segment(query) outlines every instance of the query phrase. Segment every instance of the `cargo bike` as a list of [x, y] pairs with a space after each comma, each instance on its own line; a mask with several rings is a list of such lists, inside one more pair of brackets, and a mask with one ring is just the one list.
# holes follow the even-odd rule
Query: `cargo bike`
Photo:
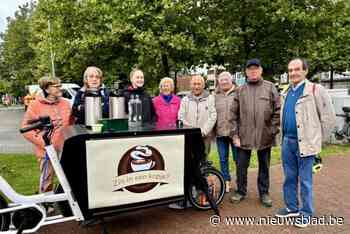
[[[31, 125], [20, 130], [22, 134], [29, 131], [41, 131], [45, 146], [46, 153], [51, 163], [59, 183], [58, 188], [53, 192], [27, 196], [19, 194], [0, 175], [0, 233], [33, 233], [43, 226], [70, 221], [77, 221], [84, 226], [99, 220], [103, 223], [104, 218], [112, 217], [120, 213], [160, 206], [181, 201], [188, 201], [195, 207], [202, 210], [212, 209], [219, 216], [219, 205], [223, 199], [225, 188], [225, 182], [221, 173], [206, 160], [204, 154], [204, 146], [199, 128], [178, 127], [160, 129], [153, 126], [145, 126], [135, 129], [117, 129], [108, 128], [98, 133], [92, 131], [81, 125], [70, 126], [65, 129], [65, 141], [60, 160], [51, 142], [51, 135], [54, 130], [53, 125], [49, 117], [45, 116], [31, 121]], [[48, 217], [44, 204], [56, 203], [62, 214]], [[104, 226], [101, 233], [108, 233]]]

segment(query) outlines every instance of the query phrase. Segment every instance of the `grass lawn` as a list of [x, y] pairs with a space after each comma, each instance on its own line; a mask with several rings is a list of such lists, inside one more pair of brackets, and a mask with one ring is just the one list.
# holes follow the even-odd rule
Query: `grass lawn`
[[[4, 177], [8, 182], [17, 192], [22, 193], [27, 195], [35, 193], [38, 189], [39, 173], [39, 169], [38, 164], [34, 155], [12, 154], [0, 154], [0, 175]], [[346, 155], [350, 156], [350, 144], [346, 145], [329, 145], [325, 146], [321, 154], [322, 158], [331, 155]], [[275, 147], [272, 152], [271, 165], [279, 164], [281, 160], [280, 159], [280, 147]], [[219, 163], [219, 158], [217, 153], [215, 144], [213, 144], [212, 150], [209, 159], [214, 162], [215, 168], [220, 168]], [[257, 159], [256, 154], [254, 151], [251, 161], [250, 167], [253, 168], [257, 167]], [[235, 169], [234, 164], [232, 161], [232, 157], [230, 157], [230, 168], [231, 174]]]

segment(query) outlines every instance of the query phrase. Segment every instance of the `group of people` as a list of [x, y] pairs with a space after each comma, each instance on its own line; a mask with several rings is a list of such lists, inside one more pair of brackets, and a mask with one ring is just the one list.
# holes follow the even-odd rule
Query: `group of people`
[[[210, 94], [205, 88], [205, 79], [200, 75], [193, 75], [190, 83], [191, 93], [181, 99], [174, 94], [174, 80], [167, 77], [161, 79], [159, 86], [160, 94], [152, 99], [144, 88], [145, 79], [141, 69], [133, 69], [130, 74], [130, 85], [123, 91], [125, 99], [125, 106], [127, 111], [127, 103], [132, 95], [138, 95], [142, 103], [142, 122], [147, 123], [154, 123], [158, 126], [165, 127], [175, 126], [179, 120], [186, 126], [200, 128], [207, 156], [212, 142], [215, 137], [220, 161], [220, 167], [226, 183], [226, 192], [230, 192], [233, 186], [229, 169], [229, 153], [231, 149], [236, 168], [236, 189], [230, 194], [230, 201], [236, 204], [244, 200], [247, 195], [247, 174], [252, 151], [256, 149], [258, 160], [258, 177], [257, 182], [258, 192], [262, 205], [272, 207], [272, 201], [269, 195], [270, 179], [269, 171], [271, 154], [271, 149], [276, 143], [276, 138], [279, 134], [282, 145], [281, 156], [285, 179], [283, 186], [283, 191], [285, 207], [279, 210], [276, 215], [280, 217], [297, 216], [303, 217], [297, 226], [302, 227], [307, 225], [306, 221], [313, 213], [312, 168], [315, 156], [321, 152], [322, 140], [327, 138], [335, 122], [335, 116], [333, 107], [326, 90], [320, 85], [312, 83], [306, 79], [308, 68], [307, 62], [301, 58], [297, 58], [290, 61], [288, 65], [288, 73], [290, 81], [290, 86], [285, 93], [279, 94], [273, 83], [262, 79], [263, 69], [259, 59], [248, 60], [245, 67], [246, 83], [238, 88], [229, 72], [222, 72], [218, 77], [218, 86], [214, 94]], [[72, 109], [67, 101], [61, 98], [60, 89], [60, 79], [44, 77], [38, 81], [44, 95], [38, 98], [27, 108], [22, 125], [26, 125], [28, 120], [43, 115], [49, 115], [54, 122], [55, 128], [52, 141], [57, 151], [62, 149], [63, 142], [62, 130], [65, 125], [84, 123], [84, 96], [88, 89], [97, 89], [102, 96], [103, 116], [108, 117], [108, 107], [109, 91], [104, 87], [102, 71], [96, 67], [88, 67], [84, 73], [84, 86], [77, 92]], [[43, 170], [42, 166], [46, 160], [43, 141], [37, 132], [28, 132], [24, 136], [36, 146], [35, 150], [41, 169], [40, 192], [52, 191], [53, 172], [52, 168]], [[183, 208], [183, 203], [172, 204], [171, 208]], [[298, 202], [298, 189], [300, 183], [301, 207]]]

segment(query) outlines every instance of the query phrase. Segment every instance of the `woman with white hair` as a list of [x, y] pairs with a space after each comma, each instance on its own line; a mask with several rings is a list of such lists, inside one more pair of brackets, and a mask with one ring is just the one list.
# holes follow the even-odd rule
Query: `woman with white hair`
[[174, 90], [174, 81], [170, 78], [166, 77], [162, 79], [161, 80], [159, 86], [160, 91], [160, 95], [154, 98], [153, 99], [153, 105], [155, 110], [157, 121], [157, 126], [160, 127], [167, 127], [176, 126], [177, 119], [178, 113], [180, 107], [181, 99], [177, 96], [173, 94]]
[[73, 110], [73, 114], [76, 118], [76, 124], [85, 124], [85, 114], [84, 109], [85, 97], [86, 91], [91, 90], [96, 90], [101, 95], [102, 99], [102, 114], [103, 118], [108, 118], [109, 114], [109, 92], [104, 86], [102, 82], [103, 76], [102, 70], [94, 66], [89, 66], [85, 71], [83, 77], [84, 86], [78, 91], [75, 97], [72, 109]]

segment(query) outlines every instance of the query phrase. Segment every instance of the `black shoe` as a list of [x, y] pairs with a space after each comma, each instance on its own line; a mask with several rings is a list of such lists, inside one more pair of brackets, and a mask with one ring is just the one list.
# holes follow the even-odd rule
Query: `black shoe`
[[272, 200], [268, 194], [263, 194], [260, 199], [261, 202], [263, 206], [268, 207], [268, 208], [272, 207]]

